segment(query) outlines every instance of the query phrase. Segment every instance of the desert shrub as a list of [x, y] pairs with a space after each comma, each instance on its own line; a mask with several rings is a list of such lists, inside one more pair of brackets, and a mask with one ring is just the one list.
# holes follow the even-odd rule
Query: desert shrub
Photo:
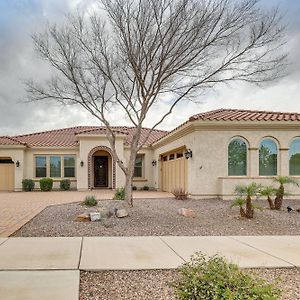
[[114, 196], [114, 200], [124, 200], [125, 198], [125, 188], [123, 187], [116, 189]]
[[137, 186], [132, 186], [132, 190], [136, 191], [137, 190]]
[[34, 189], [35, 185], [34, 181], [31, 179], [23, 179], [22, 182], [22, 187], [24, 191], [32, 191]]
[[173, 194], [176, 200], [187, 200], [188, 198], [188, 193], [182, 188], [177, 188], [172, 190], [172, 194]]
[[227, 262], [223, 257], [215, 256], [210, 258], [200, 253], [198, 253], [193, 256], [191, 262], [186, 264], [179, 268], [179, 276], [173, 284], [173, 286], [177, 295], [180, 300], [200, 299], [211, 300], [225, 299], [240, 300], [247, 300], [251, 299], [264, 300], [266, 299], [271, 300], [279, 299], [282, 291], [273, 285], [268, 283], [264, 280], [256, 277], [256, 276], [247, 274], [242, 271], [235, 265]]
[[145, 185], [144, 187], [143, 185], [143, 190], [146, 191], [150, 190], [149, 189], [149, 186]]
[[97, 205], [97, 201], [95, 197], [96, 196], [86, 196], [83, 202], [83, 205], [89, 206], [92, 207], [90, 206], [95, 206]]
[[51, 178], [43, 178], [39, 180], [40, 185], [40, 189], [43, 191], [51, 191], [53, 187], [53, 179]]
[[70, 189], [71, 181], [68, 179], [64, 179], [60, 181], [60, 189], [63, 190], [68, 190]]

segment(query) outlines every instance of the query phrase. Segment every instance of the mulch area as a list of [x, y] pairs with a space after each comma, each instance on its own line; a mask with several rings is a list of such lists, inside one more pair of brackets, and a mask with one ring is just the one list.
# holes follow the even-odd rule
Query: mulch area
[[[163, 235], [282, 235], [300, 235], [300, 213], [296, 212], [287, 213], [286, 209], [280, 211], [273, 211], [267, 208], [267, 201], [260, 200], [256, 203], [266, 208], [262, 211], [256, 211], [254, 219], [249, 220], [239, 218], [239, 208], [229, 209], [230, 202], [219, 200], [188, 200], [184, 201], [172, 199], [140, 199], [134, 201], [134, 208], [127, 208], [125, 201], [107, 200], [101, 200], [96, 207], [88, 208], [78, 203], [56, 205], [48, 207], [20, 229], [12, 235], [15, 236], [136, 236]], [[106, 218], [99, 222], [75, 222], [73, 218], [82, 213], [106, 209], [122, 208], [126, 207], [130, 216], [120, 219], [114, 216]], [[178, 214], [178, 209], [183, 207], [191, 209], [196, 213], [196, 218], [187, 218]], [[284, 205], [285, 208], [289, 205], [296, 208], [300, 207], [300, 201], [292, 200], [285, 200]]]

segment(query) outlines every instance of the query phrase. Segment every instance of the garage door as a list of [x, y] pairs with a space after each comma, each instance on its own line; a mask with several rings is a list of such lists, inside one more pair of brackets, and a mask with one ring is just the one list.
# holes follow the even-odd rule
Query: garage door
[[13, 161], [0, 159], [0, 191], [13, 191], [14, 189], [14, 163], [12, 162]]
[[166, 154], [162, 155], [161, 159], [162, 161], [162, 172], [161, 176], [162, 180], [162, 190], [169, 192], [177, 188], [181, 188], [187, 191], [187, 159], [185, 159], [184, 154], [185, 149], [181, 149], [172, 151]]

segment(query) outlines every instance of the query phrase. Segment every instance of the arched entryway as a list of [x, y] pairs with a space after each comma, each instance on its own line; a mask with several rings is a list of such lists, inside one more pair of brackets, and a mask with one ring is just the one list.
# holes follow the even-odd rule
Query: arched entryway
[[96, 188], [115, 188], [116, 180], [116, 163], [113, 157], [111, 149], [105, 146], [98, 146], [94, 148], [89, 152], [88, 161], [88, 183], [89, 189]]

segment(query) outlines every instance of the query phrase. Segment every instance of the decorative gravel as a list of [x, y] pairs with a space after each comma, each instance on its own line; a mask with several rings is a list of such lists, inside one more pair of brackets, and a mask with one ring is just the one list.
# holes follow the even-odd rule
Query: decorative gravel
[[[296, 211], [289, 213], [285, 209], [281, 211], [272, 211], [267, 208], [262, 211], [256, 211], [254, 219], [249, 220], [239, 218], [239, 208], [229, 209], [230, 202], [219, 200], [188, 200], [184, 201], [172, 199], [143, 199], [135, 200], [133, 208], [126, 208], [129, 212], [129, 216], [121, 219], [114, 216], [106, 218], [99, 222], [75, 222], [74, 219], [77, 215], [87, 212], [102, 210], [103, 208], [110, 209], [126, 207], [125, 201], [107, 200], [99, 201], [96, 207], [88, 208], [78, 203], [58, 205], [48, 207], [13, 235], [16, 236], [135, 236], [158, 235], [300, 235], [300, 214]], [[187, 218], [178, 214], [178, 209], [183, 207], [191, 209], [196, 213], [196, 218]], [[293, 200], [285, 200], [284, 207], [289, 205], [295, 208], [300, 208], [300, 202]], [[260, 200], [259, 204], [266, 207], [268, 202]]]
[[[120, 300], [124, 299], [129, 300], [170, 300], [176, 299], [174, 292], [170, 285], [175, 279], [177, 274], [176, 270], [146, 270], [141, 271], [114, 271], [92, 272], [81, 272], [80, 295], [80, 300]], [[247, 270], [247, 272], [254, 273], [270, 282], [274, 283], [279, 279], [279, 287], [283, 289], [283, 295], [282, 300], [293, 300], [300, 299], [300, 269], [265, 269]]]

